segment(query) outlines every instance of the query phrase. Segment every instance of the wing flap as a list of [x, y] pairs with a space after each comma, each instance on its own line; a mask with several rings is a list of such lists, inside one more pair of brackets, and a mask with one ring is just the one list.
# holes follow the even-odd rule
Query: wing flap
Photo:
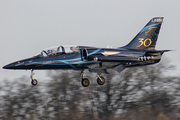
[[126, 68], [125, 65], [121, 65], [123, 64], [119, 65], [113, 68], [116, 70], [116, 71], [120, 73], [121, 72]]

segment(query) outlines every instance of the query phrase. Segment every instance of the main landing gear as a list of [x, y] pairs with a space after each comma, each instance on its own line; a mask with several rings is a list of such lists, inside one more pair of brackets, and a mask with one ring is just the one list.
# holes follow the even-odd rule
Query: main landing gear
[[[82, 70], [80, 77], [81, 77], [81, 82], [82, 86], [87, 87], [90, 85], [90, 82], [88, 78], [84, 78], [84, 74], [85, 70]], [[105, 78], [103, 76], [97, 75], [98, 76], [97, 81], [97, 82], [99, 85], [103, 85], [105, 82]]]
[[103, 85], [105, 82], [105, 78], [102, 76], [98, 75], [97, 82], [99, 85]]
[[88, 78], [84, 78], [84, 74], [85, 70], [82, 70], [81, 73], [80, 78], [81, 76], [81, 82], [82, 86], [87, 87], [89, 86], [90, 82]]
[[31, 80], [31, 84], [34, 86], [38, 84], [38, 81], [37, 80], [33, 78], [34, 72], [33, 74], [33, 69], [31, 69], [31, 77], [30, 75]]
[[105, 83], [105, 79], [102, 75], [101, 77], [102, 67], [102, 63], [99, 64], [99, 69], [97, 77], [99, 78], [97, 78], [97, 82], [99, 85], [103, 85]]

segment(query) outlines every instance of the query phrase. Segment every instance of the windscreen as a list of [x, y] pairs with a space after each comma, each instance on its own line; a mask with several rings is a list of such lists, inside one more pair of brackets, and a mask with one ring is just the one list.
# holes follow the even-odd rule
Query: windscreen
[[39, 54], [37, 54], [45, 57], [46, 56], [58, 55], [61, 54], [66, 54], [70, 53], [79, 52], [79, 47], [77, 46], [73, 46], [68, 45], [64, 46], [57, 46], [45, 49]]

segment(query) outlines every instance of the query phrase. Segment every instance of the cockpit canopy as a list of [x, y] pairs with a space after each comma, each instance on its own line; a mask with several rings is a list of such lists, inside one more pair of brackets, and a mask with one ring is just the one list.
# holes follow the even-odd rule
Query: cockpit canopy
[[39, 52], [38, 56], [45, 56], [43, 57], [48, 56], [61, 54], [65, 54], [70, 53], [79, 52], [79, 46], [71, 46], [68, 45], [64, 46], [57, 46], [45, 49], [40, 53]]

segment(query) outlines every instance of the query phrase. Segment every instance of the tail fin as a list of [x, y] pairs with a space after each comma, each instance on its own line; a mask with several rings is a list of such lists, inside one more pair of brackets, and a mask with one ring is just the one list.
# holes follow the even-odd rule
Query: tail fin
[[163, 21], [163, 17], [154, 17], [156, 18], [152, 18], [140, 32], [134, 37], [130, 43], [123, 47], [121, 48], [132, 49], [141, 50], [145, 50], [154, 49], [155, 47], [158, 36], [161, 26], [161, 25]]

